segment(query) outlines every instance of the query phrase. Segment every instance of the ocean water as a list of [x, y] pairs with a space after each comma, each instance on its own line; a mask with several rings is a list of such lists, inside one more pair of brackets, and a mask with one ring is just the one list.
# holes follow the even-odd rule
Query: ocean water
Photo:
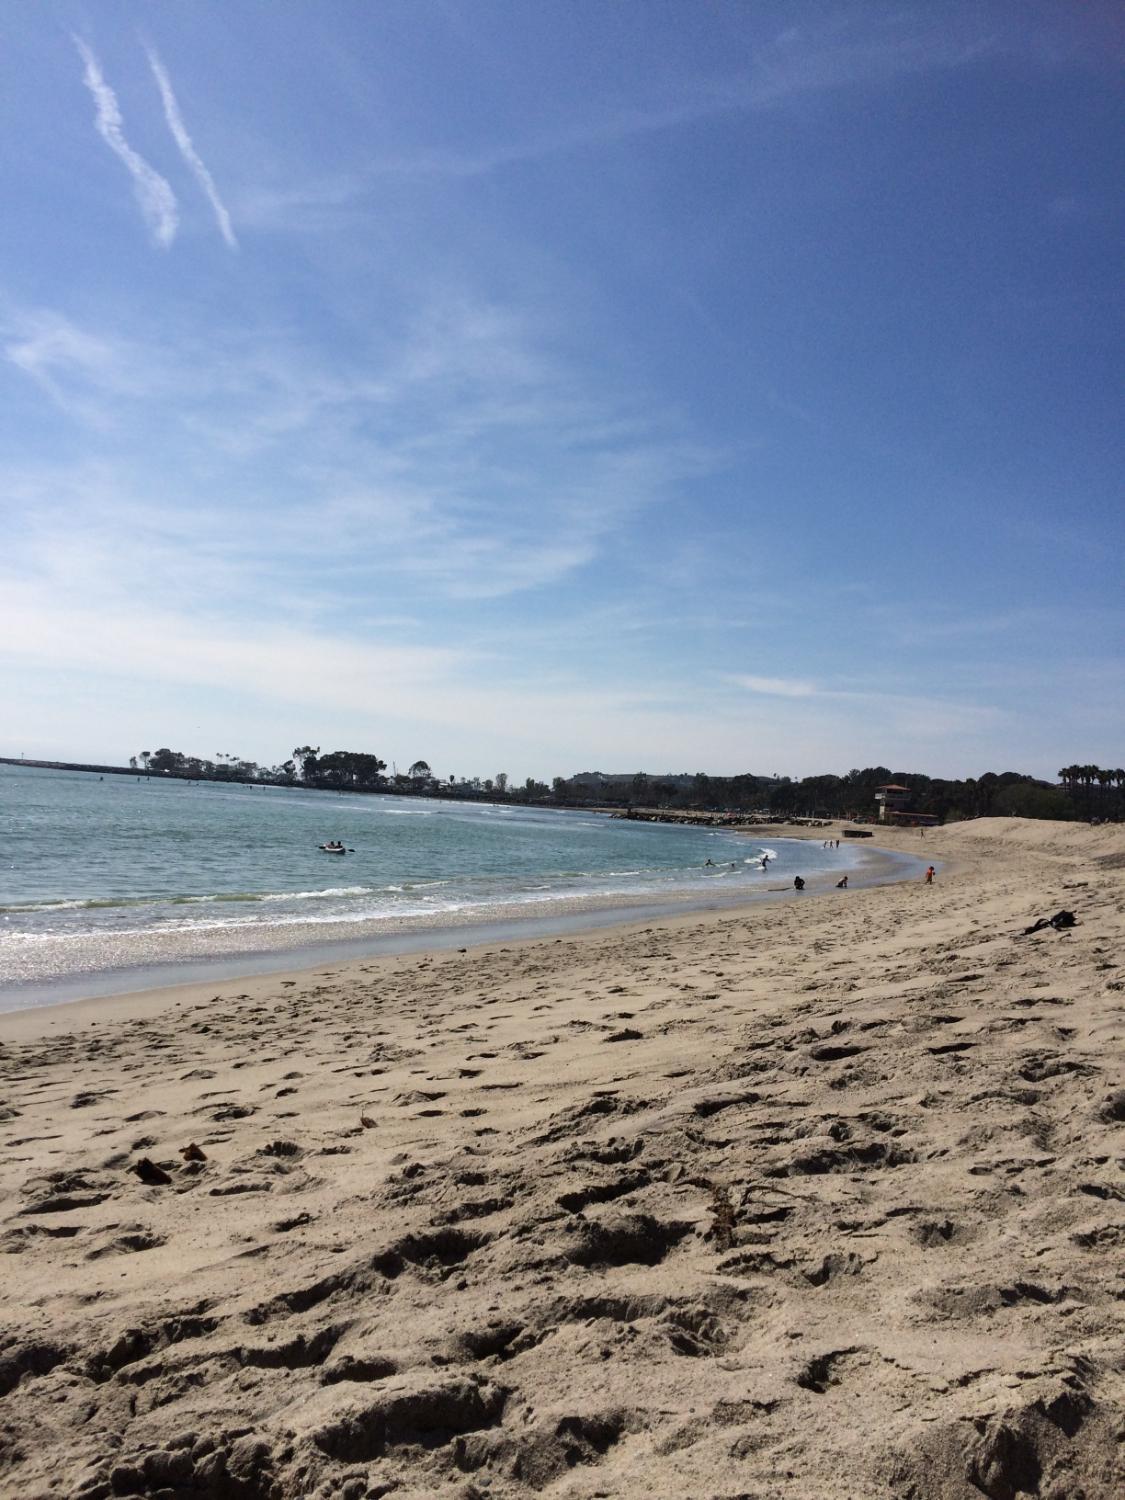
[[[811, 880], [854, 868], [858, 851], [779, 839], [766, 846], [728, 831], [655, 825], [574, 811], [113, 776], [0, 766], [0, 1000], [17, 1004], [21, 993], [50, 981], [147, 965], [315, 946], [320, 941], [533, 916], [664, 904], [686, 906], [742, 899], [790, 884], [795, 872]], [[327, 855], [316, 846], [337, 838], [355, 853]]]

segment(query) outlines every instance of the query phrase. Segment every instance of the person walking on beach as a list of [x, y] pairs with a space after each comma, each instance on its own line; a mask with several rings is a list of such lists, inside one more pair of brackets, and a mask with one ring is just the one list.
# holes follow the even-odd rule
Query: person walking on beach
[[932, 884], [936, 872], [935, 867], [931, 864], [926, 870], [924, 879], [926, 884]]

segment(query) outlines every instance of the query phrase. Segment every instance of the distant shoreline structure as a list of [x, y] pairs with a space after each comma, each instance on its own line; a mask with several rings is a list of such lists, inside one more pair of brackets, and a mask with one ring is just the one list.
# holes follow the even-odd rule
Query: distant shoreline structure
[[163, 779], [164, 773], [153, 773], [128, 767], [81, 763], [68, 763], [36, 759], [0, 756], [0, 764], [39, 769], [62, 770], [133, 776], [139, 779], [146, 776], [150, 779]]
[[[302, 782], [231, 776], [191, 776], [179, 771], [155, 771], [136, 768], [88, 763], [72, 763], [0, 756], [0, 764], [18, 767], [133, 777], [137, 780], [199, 782], [220, 785], [269, 786], [292, 790], [353, 795], [373, 795], [427, 799], [455, 800], [506, 805], [487, 793], [464, 792], [459, 789], [382, 787], [376, 788], [334, 788]], [[829, 826], [829, 820], [786, 816], [770, 817], [759, 814], [734, 815], [700, 810], [621, 809], [614, 804], [571, 802], [551, 802], [550, 807], [566, 811], [602, 812], [614, 818], [658, 823], [741, 828], [790, 825], [814, 827]]]
[[387, 763], [366, 752], [334, 751], [325, 755], [307, 745], [294, 751], [292, 760], [268, 768], [224, 754], [215, 762], [165, 749], [132, 758], [128, 766], [0, 755], [0, 765], [191, 784], [210, 783], [426, 799], [499, 806], [547, 807], [605, 813], [651, 821], [804, 824], [819, 828], [837, 821], [882, 826], [931, 827], [980, 817], [1015, 816], [1064, 821], [1125, 822], [1125, 769], [1078, 763], [1060, 768], [1057, 783], [1012, 770], [953, 780], [879, 766], [794, 779], [779, 774], [633, 773], [578, 772], [569, 777], [555, 776], [550, 786], [529, 776], [523, 784], [512, 784], [506, 772], [492, 779], [435, 777], [426, 761], [416, 761], [407, 772], [383, 776]]

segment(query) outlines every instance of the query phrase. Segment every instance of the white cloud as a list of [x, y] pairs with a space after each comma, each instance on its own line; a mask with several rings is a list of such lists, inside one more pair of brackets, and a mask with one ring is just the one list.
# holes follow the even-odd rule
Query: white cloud
[[993, 705], [950, 696], [928, 695], [884, 689], [822, 686], [808, 680], [728, 674], [725, 680], [752, 693], [792, 700], [790, 711], [803, 712], [823, 726], [831, 722], [858, 724], [865, 716], [889, 735], [918, 741], [974, 733], [997, 726], [1005, 717], [1002, 711]]
[[5, 359], [32, 379], [61, 404], [65, 404], [62, 384], [74, 380], [102, 383], [115, 375], [118, 363], [114, 346], [102, 338], [77, 327], [61, 315], [43, 310], [0, 320], [0, 348]]
[[229, 214], [220, 197], [212, 176], [196, 150], [184, 123], [168, 73], [155, 51], [148, 49], [148, 58], [160, 92], [167, 125], [182, 156], [199, 183], [213, 210], [221, 235], [230, 249], [237, 249], [238, 245]]
[[40, 582], [23, 583], [9, 578], [0, 601], [0, 657], [61, 670], [92, 670], [137, 681], [174, 682], [235, 691], [275, 701], [341, 708], [356, 703], [378, 705], [388, 691], [398, 687], [422, 694], [433, 681], [465, 668], [468, 653], [452, 648], [362, 642], [273, 623], [250, 626], [231, 611], [205, 613], [144, 603], [75, 604]]
[[767, 677], [743, 674], [739, 674], [730, 680], [750, 692], [757, 694], [790, 698], [804, 698], [813, 696], [818, 691], [811, 682], [799, 679]]
[[[283, 752], [273, 748], [277, 722], [299, 722], [323, 742], [336, 735], [387, 754], [424, 753], [458, 765], [463, 774], [492, 772], [491, 759], [521, 756], [526, 774], [554, 774], [598, 743], [612, 757], [621, 743], [636, 749], [661, 744], [679, 752], [692, 729], [687, 713], [662, 710], [645, 689], [545, 678], [533, 680], [495, 656], [461, 647], [354, 639], [343, 633], [298, 628], [268, 620], [253, 626], [218, 614], [119, 600], [94, 606], [72, 604], [52, 587], [14, 582], [0, 590], [0, 660], [13, 687], [24, 674], [40, 695], [44, 683], [54, 683], [53, 695], [65, 697], [72, 681], [104, 681], [108, 695], [137, 706], [157, 694], [172, 721], [145, 730], [187, 748], [196, 702], [239, 702], [239, 731], [257, 742], [244, 748], [256, 758]], [[188, 711], [174, 705], [177, 686], [194, 704]], [[17, 697], [9, 705], [11, 723], [24, 723]], [[37, 725], [44, 706], [39, 696], [32, 717]]]
[[173, 242], [178, 228], [178, 210], [177, 201], [170, 184], [125, 140], [123, 122], [115, 93], [105, 80], [96, 56], [76, 35], [73, 39], [84, 63], [84, 81], [94, 101], [96, 127], [102, 138], [130, 173], [141, 212], [157, 244], [166, 248]]
[[72, 420], [100, 431], [127, 417], [132, 403], [139, 398], [152, 402], [166, 387], [166, 374], [144, 346], [134, 345], [115, 334], [82, 327], [52, 308], [0, 309], [0, 358], [37, 384]]

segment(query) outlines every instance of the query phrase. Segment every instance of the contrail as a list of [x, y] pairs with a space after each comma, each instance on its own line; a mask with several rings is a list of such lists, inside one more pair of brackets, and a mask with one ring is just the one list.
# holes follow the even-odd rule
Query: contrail
[[222, 238], [231, 249], [238, 249], [238, 242], [233, 230], [229, 214], [220, 198], [211, 174], [197, 152], [183, 121], [170, 79], [161, 61], [155, 52], [146, 48], [149, 61], [160, 91], [167, 125], [184, 159], [192, 171], [212, 206]]
[[131, 175], [140, 209], [157, 243], [165, 247], [171, 245], [178, 229], [178, 212], [176, 198], [168, 182], [145, 161], [124, 138], [122, 118], [115, 93], [105, 80], [95, 55], [81, 39], [74, 35], [73, 39], [85, 64], [84, 81], [95, 103], [97, 130], [111, 150], [119, 157]]

